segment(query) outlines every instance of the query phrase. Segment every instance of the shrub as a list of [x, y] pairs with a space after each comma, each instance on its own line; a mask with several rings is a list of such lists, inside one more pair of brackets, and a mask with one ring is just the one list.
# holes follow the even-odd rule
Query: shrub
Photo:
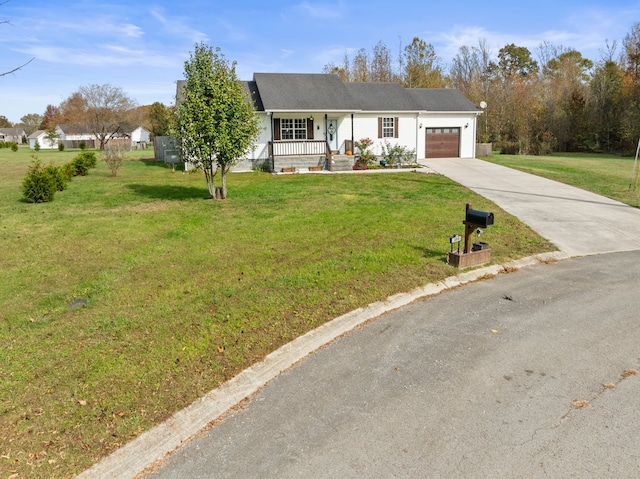
[[382, 147], [383, 157], [387, 164], [392, 166], [397, 163], [398, 165], [411, 164], [415, 162], [415, 150], [396, 144], [393, 146], [387, 141], [385, 141], [385, 145]]
[[76, 156], [83, 158], [84, 162], [85, 161], [89, 168], [95, 168], [97, 165], [97, 156], [95, 152], [91, 151], [83, 151]]
[[66, 189], [69, 180], [67, 174], [61, 166], [56, 166], [51, 163], [45, 167], [44, 166], [44, 170], [52, 179], [56, 189], [56, 191], [62, 191]]
[[86, 145], [85, 141], [81, 141], [79, 145], [79, 147], [81, 150], [85, 150], [86, 149]]
[[50, 174], [38, 159], [34, 156], [34, 160], [29, 167], [27, 174], [23, 180], [22, 185], [23, 195], [28, 202], [35, 203], [40, 203], [52, 201], [56, 190], [56, 186], [55, 181]]
[[65, 145], [61, 142], [59, 142], [58, 145], [58, 149], [60, 152], [64, 151], [65, 147]]
[[87, 176], [89, 168], [95, 168], [97, 164], [97, 158], [95, 152], [89, 151], [82, 151], [72, 160], [72, 164], [74, 169], [74, 176]]
[[108, 146], [103, 153], [104, 160], [107, 164], [111, 172], [112, 176], [117, 176], [117, 171], [125, 157], [125, 150], [119, 147], [114, 147]]
[[60, 166], [62, 172], [63, 172], [67, 179], [67, 181], [71, 181], [73, 177], [75, 174], [75, 168], [73, 162], [68, 162]]
[[11, 146], [11, 150], [14, 152], [17, 152], [18, 151], [18, 147], [17, 143], [14, 142]]
[[36, 140], [34, 147], [35, 151], [40, 151], [41, 147], [38, 141]]

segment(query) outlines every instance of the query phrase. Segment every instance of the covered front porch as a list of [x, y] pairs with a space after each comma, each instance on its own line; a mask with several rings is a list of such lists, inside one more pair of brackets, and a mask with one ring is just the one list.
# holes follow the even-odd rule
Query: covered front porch
[[[350, 169], [353, 165], [353, 137], [342, 138], [347, 131], [345, 126], [353, 132], [353, 115], [351, 115], [351, 128], [344, 124], [350, 120], [348, 116], [331, 116], [327, 113], [323, 114], [318, 120], [315, 114], [299, 112], [271, 114], [269, 123], [271, 135], [267, 148], [270, 165], [273, 172], [289, 172], [305, 170], [314, 171], [335, 171], [336, 166], [342, 169]], [[348, 168], [343, 158], [337, 165], [335, 157], [347, 157]]]

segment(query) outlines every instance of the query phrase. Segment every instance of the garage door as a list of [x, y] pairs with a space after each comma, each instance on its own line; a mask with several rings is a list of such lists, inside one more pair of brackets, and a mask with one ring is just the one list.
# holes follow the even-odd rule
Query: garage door
[[426, 158], [456, 158], [460, 156], [460, 128], [426, 128]]

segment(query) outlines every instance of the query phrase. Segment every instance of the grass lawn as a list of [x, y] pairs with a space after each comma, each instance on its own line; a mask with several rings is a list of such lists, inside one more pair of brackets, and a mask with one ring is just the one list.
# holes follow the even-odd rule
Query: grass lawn
[[[227, 201], [204, 200], [208, 190], [202, 174], [184, 174], [145, 159], [151, 152], [136, 153], [112, 178], [103, 161], [85, 177], [77, 177], [48, 204], [29, 204], [22, 201], [20, 186], [32, 154], [25, 149], [15, 152], [0, 150], [0, 429], [0, 477], [27, 478], [71, 477], [287, 342], [337, 316], [380, 299], [458, 273], [444, 262], [451, 234], [463, 232], [464, 204], [470, 201], [475, 208], [493, 211], [497, 222], [481, 238], [491, 244], [494, 263], [555, 249], [552, 245], [488, 201], [441, 176], [410, 173], [391, 174], [274, 176], [264, 173], [230, 174]], [[76, 155], [78, 151], [41, 151], [38, 155], [43, 162], [65, 163]], [[75, 300], [86, 300], [87, 307], [68, 307]]]
[[634, 158], [622, 158], [609, 155], [581, 154], [555, 154], [551, 156], [524, 156], [495, 154], [490, 157], [483, 157], [482, 159], [568, 184], [611, 198], [635, 207], [640, 207], [640, 189], [635, 190], [629, 190], [634, 164]]

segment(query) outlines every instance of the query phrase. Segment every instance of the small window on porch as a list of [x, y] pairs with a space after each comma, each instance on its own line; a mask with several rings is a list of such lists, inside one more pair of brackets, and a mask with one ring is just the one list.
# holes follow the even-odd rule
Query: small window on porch
[[281, 140], [307, 140], [307, 119], [281, 119]]

